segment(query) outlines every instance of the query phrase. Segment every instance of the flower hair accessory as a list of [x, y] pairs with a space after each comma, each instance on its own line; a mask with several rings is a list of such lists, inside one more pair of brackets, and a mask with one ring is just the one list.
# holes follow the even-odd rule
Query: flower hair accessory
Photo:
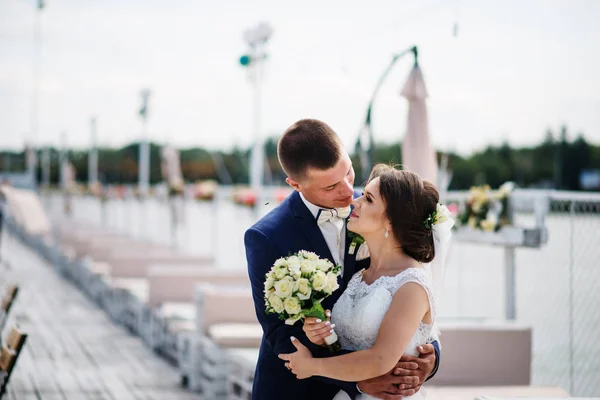
[[427, 229], [431, 230], [433, 229], [433, 225], [440, 224], [446, 221], [451, 217], [451, 213], [445, 205], [438, 203], [435, 211], [430, 214], [425, 220], [423, 224]]

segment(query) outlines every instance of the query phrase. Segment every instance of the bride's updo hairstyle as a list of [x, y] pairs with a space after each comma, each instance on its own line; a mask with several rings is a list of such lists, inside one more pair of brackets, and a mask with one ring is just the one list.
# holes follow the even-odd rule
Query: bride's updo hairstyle
[[435, 255], [432, 231], [425, 226], [424, 222], [436, 209], [439, 198], [439, 193], [433, 184], [420, 178], [417, 174], [404, 170], [398, 170], [391, 166], [383, 164], [378, 164], [374, 168], [368, 181], [380, 177], [379, 190], [385, 203], [387, 219], [391, 222], [392, 232], [406, 254], [418, 261], [424, 263], [428, 263], [432, 261]]

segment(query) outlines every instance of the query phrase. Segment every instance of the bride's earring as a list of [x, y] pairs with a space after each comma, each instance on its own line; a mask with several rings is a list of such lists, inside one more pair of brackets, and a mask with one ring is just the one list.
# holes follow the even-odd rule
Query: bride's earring
[[385, 238], [388, 238], [389, 234], [389, 227], [386, 227], [385, 235], [384, 233]]

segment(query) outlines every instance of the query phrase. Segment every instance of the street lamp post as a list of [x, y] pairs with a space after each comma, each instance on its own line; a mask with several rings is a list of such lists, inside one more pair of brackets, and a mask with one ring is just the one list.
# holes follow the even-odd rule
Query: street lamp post
[[416, 46], [412, 47], [394, 55], [390, 63], [378, 80], [369, 102], [364, 123], [359, 133], [355, 148], [359, 155], [360, 159], [362, 173], [364, 182], [367, 182], [374, 158], [374, 142], [372, 126], [372, 111], [375, 98], [377, 94], [393, 67], [401, 58], [407, 54], [412, 53], [414, 57], [414, 61], [415, 65], [418, 64], [418, 50]]
[[51, 152], [50, 146], [45, 146], [43, 150], [41, 155], [42, 173], [42, 180], [43, 188], [47, 191], [49, 190], [50, 184], [51, 155], [50, 150]]
[[96, 186], [98, 181], [98, 158], [96, 122], [96, 118], [91, 118], [90, 122], [91, 134], [91, 139], [89, 155], [88, 162], [88, 189], [92, 191], [97, 190]]
[[28, 144], [28, 153], [26, 157], [27, 171], [30, 181], [34, 188], [37, 186], [37, 178], [36, 169], [37, 165], [36, 148], [36, 141], [38, 140], [39, 110], [40, 65], [41, 63], [41, 11], [45, 5], [44, 0], [37, 0], [37, 5], [35, 11], [34, 33], [33, 44], [34, 49], [33, 62], [33, 85], [31, 111], [30, 126], [30, 140]]
[[59, 178], [60, 188], [64, 193], [67, 188], [67, 173], [68, 163], [67, 136], [66, 132], [61, 132], [61, 144], [59, 156]]
[[71, 188], [72, 180], [74, 179], [73, 174], [74, 173], [69, 162], [67, 143], [67, 135], [65, 131], [61, 135], [61, 148], [59, 162], [60, 187], [63, 194], [63, 208], [65, 215], [70, 215], [72, 210]]
[[148, 113], [148, 104], [150, 93], [151, 93], [149, 89], [145, 89], [141, 91], [142, 106], [139, 111], [139, 113], [142, 119], [142, 131], [139, 150], [139, 162], [138, 185], [140, 198], [144, 198], [148, 195], [150, 175], [150, 151], [147, 125]]
[[263, 70], [263, 63], [267, 57], [265, 47], [273, 32], [272, 28], [268, 24], [263, 22], [254, 28], [244, 31], [244, 39], [249, 47], [248, 53], [240, 57], [240, 64], [248, 69], [249, 75], [254, 89], [253, 110], [253, 132], [254, 140], [252, 148], [250, 166], [250, 185], [254, 194], [256, 196], [255, 205], [260, 204], [260, 198], [262, 195], [262, 183], [264, 175], [264, 164], [265, 162], [263, 138], [261, 134], [261, 85]]

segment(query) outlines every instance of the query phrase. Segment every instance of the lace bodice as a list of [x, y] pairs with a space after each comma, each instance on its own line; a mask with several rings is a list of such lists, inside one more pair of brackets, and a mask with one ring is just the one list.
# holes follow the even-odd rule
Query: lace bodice
[[336, 326], [335, 330], [343, 348], [349, 350], [361, 350], [370, 348], [374, 345], [380, 326], [396, 292], [404, 283], [415, 282], [421, 285], [426, 291], [428, 295], [433, 323], [429, 324], [421, 323], [417, 331], [411, 340], [405, 352], [410, 355], [418, 356], [417, 346], [428, 343], [431, 338], [437, 339], [439, 333], [435, 321], [436, 314], [432, 280], [431, 275], [426, 268], [409, 268], [394, 276], [382, 276], [369, 285], [363, 281], [362, 276], [363, 270], [356, 273], [350, 281], [346, 289], [336, 303], [332, 311], [332, 321]]

